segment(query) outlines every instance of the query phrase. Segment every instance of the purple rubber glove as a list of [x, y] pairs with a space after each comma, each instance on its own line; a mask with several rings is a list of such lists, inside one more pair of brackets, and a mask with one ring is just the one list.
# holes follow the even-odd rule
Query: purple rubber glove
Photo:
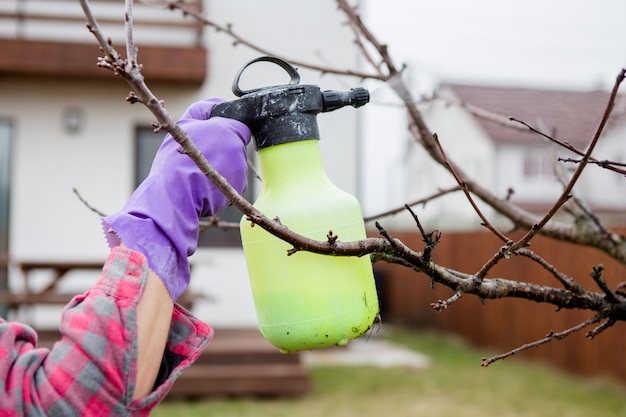
[[[199, 233], [199, 218], [213, 215], [230, 204], [226, 197], [199, 169], [187, 155], [179, 153], [180, 145], [168, 134], [155, 157], [149, 175], [139, 186], [121, 211], [103, 219], [103, 225], [109, 246], [114, 247], [122, 242], [129, 248], [143, 253], [147, 258], [149, 267], [160, 276], [174, 301], [182, 294], [189, 284], [190, 270], [187, 257], [195, 252]], [[240, 193], [245, 189], [247, 176], [246, 147], [250, 139], [250, 131], [246, 125], [238, 121], [220, 117], [209, 118], [212, 108], [223, 100], [209, 99], [191, 105], [178, 122], [215, 169]]]

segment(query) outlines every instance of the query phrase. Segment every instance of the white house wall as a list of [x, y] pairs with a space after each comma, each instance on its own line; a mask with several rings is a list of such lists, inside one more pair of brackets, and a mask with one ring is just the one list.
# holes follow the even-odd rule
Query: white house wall
[[363, 208], [367, 216], [376, 214], [404, 204], [405, 200], [405, 168], [408, 148], [411, 140], [406, 129], [406, 114], [394, 92], [386, 86], [382, 86], [373, 84], [372, 103], [363, 108], [361, 123], [364, 140], [359, 145], [359, 151], [363, 158], [360, 167], [360, 195], [362, 199]]
[[[423, 115], [428, 126], [432, 132], [436, 132], [450, 160], [454, 161], [463, 170], [486, 187], [491, 187], [494, 181], [495, 149], [475, 120], [462, 109], [447, 105], [439, 100], [423, 107]], [[400, 197], [396, 196], [394, 201], [390, 200], [387, 209], [415, 201], [433, 194], [442, 189], [453, 187], [457, 184], [452, 175], [442, 167], [432, 161], [424, 149], [420, 146], [408, 135], [406, 117], [403, 109], [395, 109], [396, 119], [392, 118], [388, 115], [384, 116], [384, 125], [389, 136], [400, 137], [403, 141], [400, 157], [396, 156], [394, 177], [387, 177], [388, 184], [399, 180], [403, 187]], [[424, 227], [428, 229], [455, 230], [480, 227], [480, 221], [462, 193], [456, 192], [430, 202], [425, 206], [418, 205], [414, 209]], [[406, 211], [381, 221], [386, 227], [415, 228], [413, 218]], [[487, 215], [491, 211], [481, 205]], [[382, 153], [380, 159], [384, 161]]]
[[[123, 196], [129, 193], [132, 185], [133, 135], [134, 123], [150, 120], [139, 107], [126, 105], [120, 97], [126, 90], [123, 85], [103, 85], [77, 82], [39, 81], [10, 79], [0, 81], [3, 96], [11, 99], [2, 101], [2, 116], [11, 119], [14, 126], [11, 203], [11, 224], [10, 245], [12, 257], [18, 259], [61, 259], [74, 260], [100, 258], [104, 252], [101, 233], [96, 226], [99, 218], [79, 201], [72, 190], [75, 186], [91, 204], [103, 211], [110, 212], [119, 207]], [[77, 133], [67, 133], [63, 127], [64, 113], [71, 108], [80, 108], [83, 112], [82, 130]]]
[[[528, 148], [522, 144], [513, 144], [509, 145], [499, 145], [497, 153], [497, 160], [496, 164], [498, 174], [495, 189], [498, 195], [503, 197], [509, 193], [509, 188], [513, 192], [511, 196], [512, 201], [522, 201], [527, 204], [548, 204], [557, 200], [562, 192], [563, 186], [556, 177], [529, 178], [524, 176], [524, 155]], [[557, 153], [558, 150], [548, 144], [547, 146], [542, 146], [537, 152], [543, 153], [557, 164], [557, 159], [564, 153]]]
[[[51, 259], [62, 260], [103, 260], [108, 252], [100, 228], [98, 216], [85, 207], [71, 191], [75, 186], [89, 203], [107, 214], [120, 209], [133, 190], [134, 148], [134, 127], [151, 123], [153, 116], [140, 105], [129, 105], [124, 100], [130, 88], [121, 80], [115, 83], [65, 81], [12, 77], [0, 79], [0, 117], [10, 119], [13, 125], [13, 162], [10, 229], [10, 256], [15, 260]], [[284, 57], [321, 63], [337, 68], [354, 68], [356, 57], [351, 35], [333, 1], [297, 2], [286, 0], [232, 0], [204, 2], [210, 19], [225, 25], [231, 23], [238, 34]], [[212, 296], [212, 303], [198, 307], [197, 312], [203, 320], [225, 326], [254, 326], [255, 321], [243, 255], [240, 249], [201, 249], [193, 258], [193, 288]], [[234, 75], [243, 64], [261, 54], [243, 46], [233, 47], [231, 37], [208, 29], [204, 32], [209, 53], [208, 80], [198, 89], [175, 86], [152, 85], [156, 94], [165, 101], [169, 112], [176, 118], [193, 101], [212, 96], [235, 99], [230, 90]], [[322, 156], [329, 177], [340, 187], [354, 194], [357, 188], [356, 110], [347, 108], [319, 116]], [[348, 89], [358, 85], [358, 80], [327, 76], [301, 69], [302, 83], [318, 84], [324, 89]], [[64, 111], [71, 107], [83, 109], [85, 127], [77, 134], [67, 133], [62, 125]], [[34, 325], [54, 325], [59, 317], [46, 312], [30, 317]], [[250, 83], [260, 86], [262, 69], [250, 68]], [[19, 287], [19, 275], [12, 270], [11, 284]], [[76, 290], [85, 283], [79, 277], [71, 286]]]
[[[496, 157], [494, 145], [487, 137], [474, 118], [462, 109], [455, 106], [450, 106], [442, 101], [436, 100], [425, 114], [426, 121], [432, 131], [436, 133], [448, 158], [455, 163], [471, 178], [485, 187], [489, 188], [493, 187]], [[456, 192], [430, 204], [426, 215], [441, 229], [456, 229], [479, 228], [481, 222], [474, 210], [463, 193]], [[428, 172], [432, 172], [431, 193], [438, 188], [446, 188], [456, 185], [456, 181], [449, 172], [429, 161], [426, 169], [423, 162], [419, 165]], [[490, 215], [492, 211], [476, 199], [484, 215]], [[440, 95], [450, 94], [444, 90], [440, 90]], [[420, 194], [424, 195], [423, 189]]]
[[[580, 189], [584, 190], [584, 194], [589, 204], [602, 208], [615, 211], [623, 211], [626, 204], [626, 180], [623, 175], [594, 165], [587, 167], [580, 180]], [[626, 160], [626, 123], [622, 123], [607, 130], [606, 134], [602, 136], [592, 156], [600, 161], [605, 160], [621, 162]], [[568, 164], [569, 169], [575, 168], [574, 164]]]

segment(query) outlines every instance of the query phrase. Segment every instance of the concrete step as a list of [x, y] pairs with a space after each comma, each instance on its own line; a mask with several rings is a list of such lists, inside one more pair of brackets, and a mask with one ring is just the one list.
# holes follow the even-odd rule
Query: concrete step
[[267, 342], [257, 329], [216, 329], [214, 338], [207, 346], [194, 365], [182, 374], [170, 392], [167, 398], [187, 398], [225, 395], [295, 396], [305, 394], [310, 388], [310, 380], [308, 371], [302, 363], [300, 353], [281, 354], [278, 349]]

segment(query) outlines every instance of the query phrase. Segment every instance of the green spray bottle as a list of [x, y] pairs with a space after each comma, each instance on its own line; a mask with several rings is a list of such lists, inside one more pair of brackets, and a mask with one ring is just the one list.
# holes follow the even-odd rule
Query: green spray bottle
[[[330, 230], [342, 242], [361, 240], [366, 237], [361, 208], [355, 197], [341, 190], [330, 181], [323, 169], [319, 146], [319, 133], [316, 117], [318, 113], [332, 111], [347, 105], [359, 107], [369, 102], [369, 92], [361, 87], [348, 92], [324, 91], [314, 85], [299, 85], [299, 74], [289, 63], [274, 57], [260, 57], [246, 64], [238, 73], [233, 84], [233, 92], [240, 99], [216, 105], [210, 115], [238, 119], [250, 128], [255, 141], [263, 186], [254, 206], [268, 218], [276, 218], [294, 232], [319, 241], [325, 241]], [[344, 344], [366, 332], [373, 324], [379, 313], [378, 301], [370, 257], [352, 257], [330, 256], [301, 251], [288, 256], [291, 246], [257, 226], [253, 227], [245, 217], [241, 219], [240, 229], [259, 328], [265, 339], [285, 353]], [[289, 84], [243, 91], [238, 87], [241, 74], [251, 64], [260, 61], [275, 63], [285, 69], [291, 77]]]

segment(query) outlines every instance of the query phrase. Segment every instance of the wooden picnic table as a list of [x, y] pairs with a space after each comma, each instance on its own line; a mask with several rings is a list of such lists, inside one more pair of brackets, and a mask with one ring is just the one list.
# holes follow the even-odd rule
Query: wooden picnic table
[[[58, 287], [63, 278], [71, 272], [82, 270], [87, 271], [101, 271], [105, 261], [66, 261], [44, 260], [29, 261], [9, 262], [18, 269], [23, 280], [23, 290], [19, 292], [7, 290], [0, 290], [0, 304], [5, 304], [7, 308], [15, 310], [23, 306], [46, 305], [66, 305], [77, 293], [58, 292]], [[49, 281], [42, 289], [34, 289], [31, 280], [31, 273], [45, 271], [52, 275]], [[188, 310], [198, 300], [207, 297], [187, 291], [176, 301]]]
[[[39, 260], [35, 261], [23, 261], [12, 263], [20, 272], [21, 277], [23, 281], [23, 290], [19, 292], [4, 290], [0, 291], [0, 303], [6, 304], [9, 308], [14, 309], [22, 305], [47, 304], [67, 304], [76, 294], [61, 293], [56, 290], [60, 282], [69, 272], [77, 270], [87, 270], [94, 271], [101, 270], [103, 266], [103, 262], [87, 261], [70, 261]], [[46, 271], [50, 273], [51, 277], [48, 283], [42, 289], [34, 289], [31, 280], [31, 274], [36, 271]]]

